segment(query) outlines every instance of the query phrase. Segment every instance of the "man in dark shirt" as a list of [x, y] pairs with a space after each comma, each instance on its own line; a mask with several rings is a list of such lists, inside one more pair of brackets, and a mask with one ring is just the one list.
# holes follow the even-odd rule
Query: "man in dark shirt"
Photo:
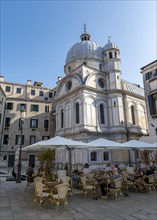
[[26, 171], [27, 178], [27, 182], [33, 182], [34, 181], [34, 177], [35, 177], [33, 168], [35, 167], [35, 164], [32, 164]]
[[[145, 175], [148, 176], [154, 174], [154, 170], [152, 168], [151, 170], [149, 166], [145, 166]], [[147, 177], [148, 178], [144, 178], [144, 180], [148, 185], [149, 183], [149, 178]]]

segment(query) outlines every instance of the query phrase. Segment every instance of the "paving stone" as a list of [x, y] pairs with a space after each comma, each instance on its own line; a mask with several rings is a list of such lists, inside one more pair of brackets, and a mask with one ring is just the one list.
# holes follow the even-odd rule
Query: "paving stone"
[[14, 181], [8, 184], [3, 182], [1, 185], [1, 190], [3, 193], [3, 199], [1, 196], [1, 201], [0, 220], [48, 220], [52, 219], [57, 220], [156, 220], [157, 213], [156, 208], [156, 192], [154, 191], [146, 193], [129, 192], [129, 197], [123, 197], [116, 202], [113, 196], [105, 200], [101, 199], [99, 194], [98, 200], [93, 200], [91, 196], [87, 196], [85, 199], [84, 196], [79, 194], [71, 196], [69, 200], [68, 199], [69, 206], [64, 208], [60, 206], [57, 213], [56, 210], [56, 206], [48, 205], [47, 207], [46, 204], [39, 210], [39, 205], [40, 204], [36, 203], [34, 208], [31, 207], [33, 195], [33, 191], [29, 190], [24, 192], [25, 183], [16, 184]]

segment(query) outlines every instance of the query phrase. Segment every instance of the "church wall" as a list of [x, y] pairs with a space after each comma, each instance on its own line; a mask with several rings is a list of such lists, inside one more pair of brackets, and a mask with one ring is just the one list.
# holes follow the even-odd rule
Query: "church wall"
[[90, 73], [90, 77], [89, 75], [87, 82], [86, 80], [86, 85], [92, 87], [92, 88], [96, 88], [97, 75], [92, 73]]
[[123, 125], [125, 120], [124, 115], [124, 113], [125, 109], [124, 109], [122, 97], [117, 97], [119, 109], [119, 122], [122, 126]]
[[146, 129], [147, 129], [146, 120], [145, 121], [146, 116], [146, 112], [142, 104], [143, 103], [137, 105], [138, 117], [138, 123], [141, 128]]
[[109, 88], [107, 88], [111, 90], [114, 89], [121, 89], [121, 86], [120, 73], [116, 72], [110, 72], [109, 74], [108, 72], [109, 80]]
[[[83, 58], [85, 59], [76, 60], [72, 62], [65, 66], [65, 73], [68, 74], [75, 70], [76, 69], [81, 65], [84, 63], [84, 65], [86, 65], [92, 68], [100, 70], [99, 69], [99, 64], [103, 63], [102, 62], [98, 60]], [[69, 72], [69, 68], [70, 66], [70, 70]]]
[[96, 126], [96, 113], [94, 103], [94, 99], [89, 97], [85, 97], [84, 101], [85, 103], [85, 115], [84, 119], [85, 125], [92, 126]]
[[109, 98], [108, 102], [109, 104], [110, 120], [110, 126], [118, 126], [122, 124], [122, 120], [124, 123], [124, 110], [123, 105], [122, 98], [120, 94], [119, 95], [117, 94], [110, 94], [108, 98]]
[[71, 76], [71, 78], [67, 78], [67, 79], [60, 89], [58, 93], [58, 97], [59, 96], [65, 95], [65, 93], [69, 92], [67, 86], [67, 84], [70, 80], [72, 83], [72, 85], [71, 90], [75, 89], [75, 88], [80, 86], [80, 83], [75, 77]]
[[119, 60], [115, 60], [111, 59], [109, 60], [107, 60], [109, 61], [104, 63], [108, 65], [104, 65], [104, 71], [107, 72], [112, 70], [116, 70], [119, 71], [120, 69], [120, 64]]
[[131, 108], [132, 104], [135, 108], [135, 122], [137, 126], [142, 125], [143, 130], [144, 129], [147, 129], [146, 120], [147, 120], [146, 113], [145, 101], [143, 100], [141, 100], [135, 97], [127, 95], [126, 98], [127, 106], [126, 104], [127, 108], [126, 110], [127, 116], [128, 126], [132, 125]]

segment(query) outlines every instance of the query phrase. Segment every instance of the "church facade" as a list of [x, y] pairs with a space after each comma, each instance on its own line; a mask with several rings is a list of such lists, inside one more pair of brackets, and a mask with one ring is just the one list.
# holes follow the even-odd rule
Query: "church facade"
[[67, 54], [64, 68], [65, 74], [65, 78], [58, 77], [57, 87], [54, 89], [55, 97], [53, 106], [55, 106], [56, 122], [56, 131], [55, 135], [57, 135], [77, 140], [88, 142], [100, 137], [120, 142], [124, 142], [133, 139], [138, 139], [143, 135], [147, 135], [148, 131], [146, 109], [144, 91], [139, 85], [128, 82], [121, 78], [120, 60], [120, 51], [116, 44], [112, 43], [109, 38], [107, 43], [104, 47], [100, 47], [97, 43], [91, 40], [91, 36], [87, 32], [85, 27], [84, 32], [80, 37], [81, 41], [73, 45]]

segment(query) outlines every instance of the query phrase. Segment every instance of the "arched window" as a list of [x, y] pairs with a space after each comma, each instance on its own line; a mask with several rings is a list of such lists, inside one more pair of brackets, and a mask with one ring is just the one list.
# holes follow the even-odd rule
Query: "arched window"
[[131, 116], [132, 124], [135, 125], [135, 109], [133, 105], [131, 107]]
[[66, 84], [66, 89], [69, 90], [72, 88], [72, 81], [70, 79]]
[[109, 58], [112, 58], [112, 52], [109, 52]]
[[104, 161], [108, 161], [109, 159], [109, 152], [105, 151], [103, 154], [103, 159]]
[[105, 85], [104, 80], [101, 78], [99, 78], [98, 82], [99, 86], [103, 89]]
[[101, 124], [105, 124], [105, 119], [104, 112], [104, 108], [103, 104], [100, 104], [100, 122]]
[[115, 58], [117, 58], [117, 51], [115, 51]]
[[76, 124], [80, 123], [80, 119], [79, 110], [79, 103], [77, 102], [75, 106], [76, 106]]
[[63, 128], [64, 124], [64, 113], [62, 108], [61, 110], [61, 128]]
[[69, 74], [71, 71], [71, 67], [69, 65], [68, 68]]
[[91, 161], [97, 161], [97, 152], [91, 152]]

